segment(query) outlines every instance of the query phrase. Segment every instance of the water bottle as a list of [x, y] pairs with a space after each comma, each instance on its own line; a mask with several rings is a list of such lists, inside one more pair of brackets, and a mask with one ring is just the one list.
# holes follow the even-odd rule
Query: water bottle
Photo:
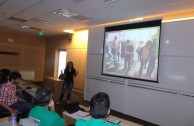
[[11, 113], [11, 115], [9, 119], [9, 124], [10, 122], [11, 126], [16, 126], [17, 124], [17, 113]]

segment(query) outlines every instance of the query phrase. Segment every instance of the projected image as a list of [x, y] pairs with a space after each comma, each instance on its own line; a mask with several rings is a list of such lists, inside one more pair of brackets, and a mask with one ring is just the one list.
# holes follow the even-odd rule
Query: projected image
[[105, 32], [104, 48], [103, 63], [103, 69], [102, 74], [112, 75], [117, 76], [130, 78], [135, 79], [140, 79], [144, 80], [157, 81], [158, 69], [158, 62], [159, 44], [160, 26], [153, 26], [155, 27], [150, 27], [133, 29], [110, 31]]

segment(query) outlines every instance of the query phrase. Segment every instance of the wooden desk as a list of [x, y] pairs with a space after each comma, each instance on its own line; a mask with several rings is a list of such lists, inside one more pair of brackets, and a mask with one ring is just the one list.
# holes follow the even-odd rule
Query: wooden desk
[[[121, 121], [120, 125], [123, 126], [142, 126], [142, 125], [132, 122], [131, 122], [127, 120], [121, 119], [121, 118], [110, 115], [109, 116], [109, 117], [117, 120]], [[63, 113], [63, 117], [66, 121], [67, 125], [74, 124], [75, 124], [76, 121], [77, 120], [65, 111]], [[80, 105], [79, 104], [80, 108], [82, 108], [87, 111], [89, 109], [87, 107]], [[88, 117], [87, 118], [88, 120]]]
[[43, 85], [49, 86], [51, 89], [54, 95], [53, 98], [54, 101], [58, 101], [60, 96], [61, 91], [63, 84], [63, 80], [58, 79], [58, 78], [51, 77], [45, 76], [47, 77], [44, 77], [43, 81]]
[[[22, 90], [30, 95], [30, 96], [35, 97], [36, 90], [38, 89], [38, 86], [37, 86], [32, 83], [25, 81], [21, 80], [19, 84], [16, 85], [21, 88], [22, 89], [24, 89]], [[32, 89], [27, 89], [28, 86], [32, 87], [30, 88]]]
[[[9, 118], [10, 117], [6, 117], [4, 118], [0, 118], [0, 126], [11, 126], [11, 125], [8, 120]], [[19, 126], [18, 122], [16, 126]]]

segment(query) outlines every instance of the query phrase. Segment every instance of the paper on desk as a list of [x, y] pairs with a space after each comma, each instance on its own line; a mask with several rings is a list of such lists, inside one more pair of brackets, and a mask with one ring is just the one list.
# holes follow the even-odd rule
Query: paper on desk
[[75, 114], [83, 118], [84, 117], [88, 116], [90, 114], [88, 112], [84, 112], [79, 110], [80, 111], [75, 112]]
[[80, 118], [87, 120], [88, 120], [92, 117], [88, 115], [91, 115], [87, 112], [85, 112], [78, 110], [80, 111], [78, 111], [74, 113], [70, 114], [66, 112], [63, 113], [63, 114], [68, 116], [76, 120], [78, 119], [82, 119]]

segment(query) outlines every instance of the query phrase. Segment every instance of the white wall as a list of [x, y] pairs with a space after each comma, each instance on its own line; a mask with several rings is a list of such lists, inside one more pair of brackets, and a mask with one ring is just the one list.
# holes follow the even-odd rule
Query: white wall
[[163, 126], [194, 126], [194, 121], [193, 117], [194, 113], [194, 66], [193, 68], [194, 62], [194, 20], [189, 20], [187, 21], [183, 21], [167, 23], [162, 24], [160, 47], [159, 72], [159, 83], [146, 82], [107, 76], [101, 75], [102, 59], [103, 46], [104, 32], [104, 27], [99, 27], [91, 28], [89, 31], [88, 55], [87, 58], [87, 75], [85, 89], [85, 99], [88, 100], [97, 92], [107, 92], [110, 96], [111, 104], [111, 108], [134, 117], [157, 124]]

